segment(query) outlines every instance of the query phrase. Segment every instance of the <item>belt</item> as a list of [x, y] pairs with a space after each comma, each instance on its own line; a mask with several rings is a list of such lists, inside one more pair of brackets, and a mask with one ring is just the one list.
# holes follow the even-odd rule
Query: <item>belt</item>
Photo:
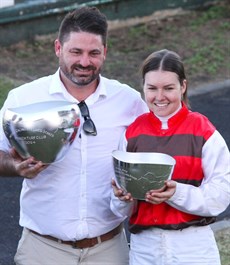
[[92, 238], [87, 238], [75, 241], [67, 241], [61, 240], [52, 236], [48, 235], [44, 235], [40, 234], [37, 232], [29, 229], [29, 231], [36, 235], [40, 236], [44, 238], [52, 240], [59, 243], [72, 246], [74, 248], [80, 248], [80, 249], [93, 247], [94, 246], [100, 243], [111, 239], [122, 231], [123, 227], [123, 226], [121, 223], [119, 226], [108, 232], [100, 236]]

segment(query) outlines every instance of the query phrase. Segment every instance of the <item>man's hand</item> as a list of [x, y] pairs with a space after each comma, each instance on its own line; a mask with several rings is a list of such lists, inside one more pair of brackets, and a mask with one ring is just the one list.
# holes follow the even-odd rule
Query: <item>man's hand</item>
[[10, 154], [13, 159], [14, 162], [13, 162], [15, 170], [17, 174], [18, 175], [28, 179], [31, 179], [35, 177], [43, 170], [48, 166], [46, 165], [45, 165], [40, 161], [34, 161], [36, 160], [32, 157], [27, 158], [29, 159], [23, 159], [17, 152], [14, 148], [12, 150], [11, 148]]
[[117, 187], [115, 180], [113, 178], [112, 183], [113, 191], [115, 196], [119, 198], [119, 200], [127, 202], [130, 202], [134, 200], [130, 193], [126, 193], [123, 189]]

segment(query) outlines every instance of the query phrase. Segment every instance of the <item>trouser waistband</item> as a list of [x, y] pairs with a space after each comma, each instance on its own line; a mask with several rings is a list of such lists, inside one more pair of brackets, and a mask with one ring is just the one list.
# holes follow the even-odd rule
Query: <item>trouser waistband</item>
[[37, 235], [50, 240], [63, 244], [69, 245], [73, 247], [74, 248], [80, 248], [80, 249], [93, 247], [93, 246], [97, 245], [97, 244], [111, 239], [122, 231], [123, 227], [123, 226], [121, 223], [120, 225], [108, 232], [100, 236], [92, 238], [87, 238], [75, 241], [65, 241], [54, 237], [49, 235], [44, 235], [40, 234], [37, 232], [30, 229], [27, 229], [31, 232]]

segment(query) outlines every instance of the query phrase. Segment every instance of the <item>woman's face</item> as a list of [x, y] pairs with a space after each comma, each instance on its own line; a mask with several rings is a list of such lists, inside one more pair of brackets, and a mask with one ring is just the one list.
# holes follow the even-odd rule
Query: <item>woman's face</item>
[[150, 71], [145, 74], [144, 87], [144, 93], [146, 102], [148, 106], [151, 111], [158, 116], [164, 117], [169, 115], [175, 112], [179, 107], [181, 102], [182, 96], [186, 90], [186, 79], [181, 86], [177, 74], [173, 72], [157, 70], [158, 71]]

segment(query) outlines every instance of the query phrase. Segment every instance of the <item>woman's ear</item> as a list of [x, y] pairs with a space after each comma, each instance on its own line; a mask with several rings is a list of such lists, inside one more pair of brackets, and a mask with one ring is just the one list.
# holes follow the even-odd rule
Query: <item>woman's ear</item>
[[187, 88], [187, 81], [188, 80], [184, 79], [182, 85], [181, 84], [181, 89], [182, 95], [186, 92]]

